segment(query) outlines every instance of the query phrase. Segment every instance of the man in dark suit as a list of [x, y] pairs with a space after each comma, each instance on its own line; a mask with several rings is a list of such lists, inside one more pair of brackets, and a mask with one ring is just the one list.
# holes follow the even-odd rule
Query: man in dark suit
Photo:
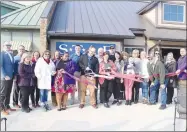
[[11, 49], [11, 44], [9, 42], [5, 42], [3, 45], [4, 50], [1, 53], [1, 81], [0, 94], [1, 92], [0, 97], [0, 105], [1, 111], [3, 115], [8, 115], [10, 111], [15, 111], [15, 109], [11, 109], [9, 103], [10, 105], [10, 97], [12, 89], [13, 78], [14, 66], [14, 60], [13, 55]]

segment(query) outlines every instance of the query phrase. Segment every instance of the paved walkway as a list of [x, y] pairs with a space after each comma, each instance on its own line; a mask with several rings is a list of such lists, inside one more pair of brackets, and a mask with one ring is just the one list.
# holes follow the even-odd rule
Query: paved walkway
[[[11, 113], [11, 115], [7, 116], [7, 131], [66, 131], [82, 131], [86, 130], [99, 131], [99, 130], [104, 131], [173, 131], [174, 108], [174, 104], [170, 105], [166, 110], [159, 110], [159, 104], [154, 106], [149, 106], [139, 103], [140, 104], [135, 104], [131, 106], [125, 106], [124, 103], [120, 106], [113, 105], [109, 110], [101, 105], [100, 104], [98, 109], [94, 109], [88, 105], [83, 109], [78, 109], [78, 105], [68, 106], [68, 110], [59, 112], [54, 108], [50, 112], [45, 112], [40, 108], [35, 109], [31, 112], [29, 114], [21, 112], [21, 110]], [[186, 120], [178, 119], [176, 123], [176, 130], [181, 131], [185, 130], [186, 126]], [[4, 130], [4, 124], [2, 121], [1, 126], [2, 130]]]

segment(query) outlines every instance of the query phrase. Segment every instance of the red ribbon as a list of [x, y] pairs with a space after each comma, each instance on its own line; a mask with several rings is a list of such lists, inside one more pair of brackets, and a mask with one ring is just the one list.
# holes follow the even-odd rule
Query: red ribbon
[[[143, 82], [143, 81], [139, 79], [142, 78], [142, 76], [138, 75], [129, 74], [125, 74], [117, 73], [115, 71], [114, 76], [114, 77], [126, 79], [133, 80], [131, 81]], [[137, 79], [136, 80], [136, 78], [137, 78]]]

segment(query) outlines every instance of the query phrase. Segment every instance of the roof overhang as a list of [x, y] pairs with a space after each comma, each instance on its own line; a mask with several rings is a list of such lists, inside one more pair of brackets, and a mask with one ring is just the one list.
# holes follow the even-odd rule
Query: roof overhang
[[160, 1], [153, 1], [151, 2], [137, 12], [137, 14], [142, 15], [150, 10], [156, 6]]
[[11, 25], [1, 25], [2, 30], [3, 28], [10, 29], [40, 29], [40, 26], [29, 26], [25, 25], [21, 26]]
[[186, 42], [187, 40], [185, 39], [180, 39], [166, 38], [159, 38], [153, 37], [149, 37], [149, 40], [153, 40], [160, 41], [158, 40], [165, 41], [178, 42]]
[[65, 33], [50, 31], [48, 31], [49, 38], [51, 36], [66, 37], [82, 37], [86, 38], [84, 37], [89, 38], [108, 38], [115, 39], [113, 38], [118, 39], [134, 39], [135, 37], [136, 36], [122, 35], [118, 35], [104, 34], [94, 34], [80, 33]]

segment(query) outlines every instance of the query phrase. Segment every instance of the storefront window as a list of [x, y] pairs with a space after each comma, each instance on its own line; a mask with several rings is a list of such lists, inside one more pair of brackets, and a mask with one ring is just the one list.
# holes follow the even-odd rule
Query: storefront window
[[127, 47], [123, 49], [125, 50], [123, 51], [127, 52], [131, 57], [132, 55], [132, 51], [136, 49], [140, 51], [139, 52], [146, 50], [144, 49], [146, 48], [138, 47], [137, 48], [135, 47], [131, 48], [133, 47]]

